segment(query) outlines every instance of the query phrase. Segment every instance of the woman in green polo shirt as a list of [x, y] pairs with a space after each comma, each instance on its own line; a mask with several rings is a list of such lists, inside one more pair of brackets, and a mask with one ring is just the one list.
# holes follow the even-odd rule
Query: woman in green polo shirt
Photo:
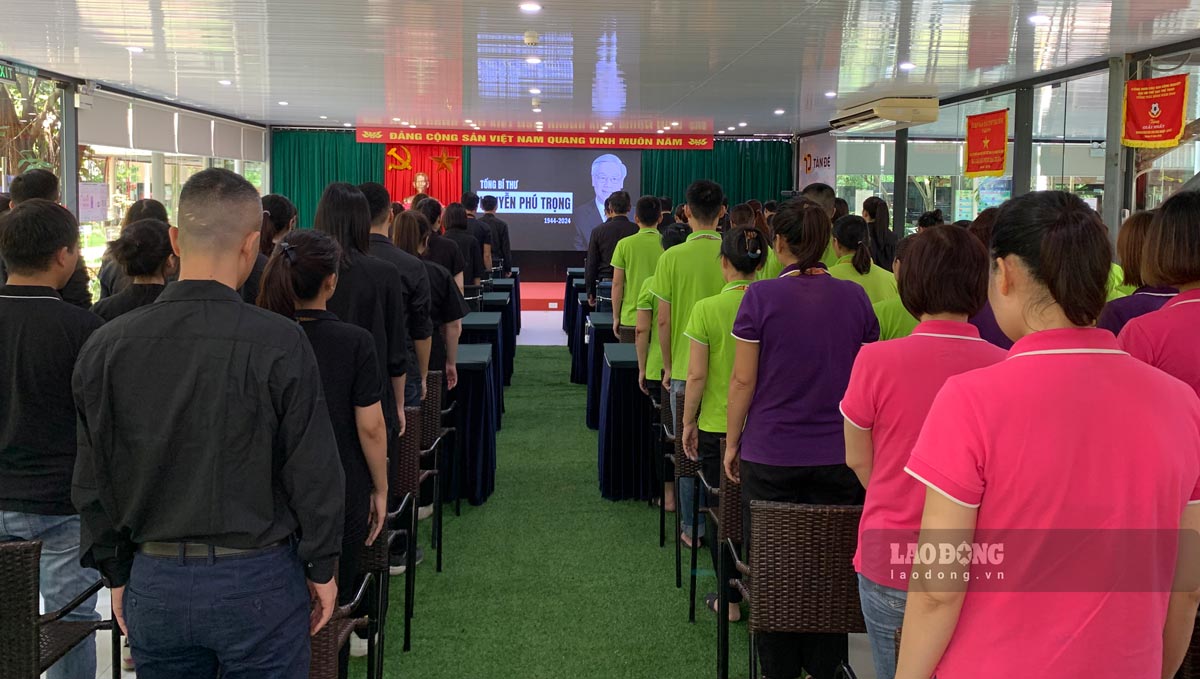
[[[879, 322], [880, 328], [880, 341], [909, 337], [918, 324], [918, 320], [904, 307], [900, 297], [896, 296], [873, 305], [873, 309]], [[898, 278], [905, 252], [912, 243], [915, 235], [901, 240], [894, 248], [894, 259], [891, 263], [893, 275]]]
[[848, 215], [835, 222], [833, 228], [833, 247], [838, 258], [837, 263], [829, 268], [828, 273], [835, 278], [856, 282], [864, 288], [872, 304], [876, 304], [899, 295], [894, 275], [873, 263], [869, 237], [869, 226], [863, 218], [856, 215]]
[[[684, 334], [691, 340], [683, 419], [683, 444], [685, 453], [692, 460], [700, 459], [706, 480], [717, 484], [722, 472], [722, 439], [726, 430], [726, 405], [736, 343], [732, 335], [733, 325], [745, 292], [766, 260], [768, 246], [765, 229], [736, 227], [724, 233], [720, 253], [720, 263], [726, 284], [718, 295], [697, 301], [694, 307]], [[726, 558], [725, 573], [736, 573], [733, 563], [715, 538], [708, 541], [715, 570], [720, 558]], [[731, 621], [740, 620], [740, 596], [735, 588], [727, 585], [731, 604], [729, 615]], [[705, 599], [710, 610], [717, 611], [717, 594], [710, 594]], [[716, 537], [716, 528], [707, 516], [706, 535]]]

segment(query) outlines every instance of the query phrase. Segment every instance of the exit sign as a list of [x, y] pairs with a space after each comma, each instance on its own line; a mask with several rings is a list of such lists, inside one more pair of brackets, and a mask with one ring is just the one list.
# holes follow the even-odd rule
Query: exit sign
[[16, 83], [16, 71], [14, 66], [8, 63], [0, 62], [0, 82]]

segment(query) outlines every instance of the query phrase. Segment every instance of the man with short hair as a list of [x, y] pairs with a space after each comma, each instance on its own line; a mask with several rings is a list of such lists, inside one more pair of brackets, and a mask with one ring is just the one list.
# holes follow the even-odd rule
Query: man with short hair
[[[41, 199], [59, 203], [61, 198], [58, 176], [44, 169], [27, 170], [13, 179], [10, 189], [8, 207], [14, 207], [24, 201], [34, 199]], [[74, 272], [64, 286], [58, 291], [64, 300], [74, 306], [84, 309], [91, 309], [92, 301], [88, 273], [81, 255], [77, 260]], [[7, 275], [5, 265], [0, 260], [0, 286], [4, 283]]]
[[[80, 517], [71, 502], [71, 479], [77, 454], [75, 408], [71, 398], [71, 377], [76, 358], [88, 338], [103, 323], [98, 316], [64, 302], [58, 292], [74, 273], [79, 255], [79, 224], [67, 209], [49, 200], [37, 198], [23, 201], [0, 217], [0, 252], [9, 273], [7, 284], [0, 288], [0, 385], [0, 479], [0, 541], [41, 540], [40, 588], [47, 613], [61, 609], [96, 581], [96, 571], [80, 566]], [[90, 636], [49, 669], [49, 679], [92, 679], [96, 672], [95, 639]], [[65, 617], [71, 621], [98, 620], [94, 595]]]
[[[801, 197], [809, 200], [820, 206], [826, 213], [832, 222], [836, 209], [836, 191], [828, 185], [823, 183], [814, 183], [805, 187], [801, 192]], [[832, 234], [830, 240], [822, 256], [821, 262], [828, 268], [837, 263], [838, 257], [834, 248]]]
[[[398, 270], [406, 313], [406, 325], [408, 333], [406, 340], [409, 358], [405, 395], [405, 407], [419, 407], [424, 398], [433, 330], [430, 314], [430, 284], [425, 266], [419, 259], [395, 246], [389, 236], [392, 212], [390, 196], [383, 184], [368, 182], [359, 186], [367, 200], [371, 213], [370, 255], [392, 264]], [[411, 378], [417, 375], [421, 376], [419, 380]]]
[[180, 259], [179, 278], [153, 304], [124, 315], [94, 333], [77, 361], [73, 383], [80, 436], [71, 498], [83, 517], [84, 563], [97, 566], [112, 591], [112, 613], [129, 637], [140, 678], [217, 676], [280, 679], [308, 676], [311, 637], [328, 622], [336, 601], [335, 571], [343, 530], [344, 476], [314, 354], [302, 328], [295, 321], [244, 303], [236, 291], [246, 279], [258, 253], [262, 210], [258, 192], [243, 178], [225, 169], [208, 169], [191, 176], [179, 194], [179, 221], [171, 230], [172, 245]]
[[763, 212], [764, 210], [764, 216], [767, 221], [768, 225], [770, 225], [776, 212], [778, 211], [778, 201], [770, 200], [764, 203]]
[[595, 307], [598, 281], [611, 279], [613, 275], [612, 256], [620, 240], [637, 232], [637, 227], [627, 218], [631, 208], [631, 198], [627, 192], [617, 191], [610, 195], [606, 202], [607, 208], [612, 213], [612, 218], [591, 232], [585, 265], [585, 288], [591, 305]]
[[[696, 301], [719, 294], [725, 283], [720, 263], [721, 237], [716, 230], [721, 217], [725, 214], [723, 189], [719, 184], [708, 180], [698, 180], [688, 188], [685, 213], [692, 233], [683, 244], [667, 250], [658, 260], [652, 292], [659, 300], [657, 322], [664, 369], [663, 388], [670, 391], [672, 408], [675, 402], [674, 395], [685, 390], [691, 342], [684, 333]], [[703, 524], [692, 526], [690, 514], [683, 512], [683, 533], [680, 537], [687, 545], [703, 536]], [[679, 483], [680, 509], [693, 506], [692, 494], [696, 492], [694, 479], [686, 478]]]
[[635, 333], [637, 323], [636, 294], [630, 294], [626, 300], [626, 291], [640, 291], [645, 280], [653, 275], [659, 258], [663, 252], [659, 220], [663, 218], [660, 200], [653, 196], [643, 196], [638, 201], [635, 212], [638, 229], [633, 235], [619, 240], [612, 256], [613, 280], [612, 294], [613, 316], [613, 333], [624, 342], [631, 343], [636, 339]]
[[482, 198], [481, 205], [485, 215], [479, 219], [489, 228], [492, 244], [492, 254], [501, 262], [504, 276], [510, 276], [512, 267], [512, 252], [508, 224], [496, 216], [498, 205], [498, 200], [495, 196], [489, 195]]
[[462, 204], [467, 213], [468, 219], [468, 231], [478, 242], [482, 250], [484, 268], [489, 272], [493, 267], [492, 261], [493, 241], [488, 227], [475, 217], [479, 206], [480, 198], [476, 193], [467, 191], [462, 195]]

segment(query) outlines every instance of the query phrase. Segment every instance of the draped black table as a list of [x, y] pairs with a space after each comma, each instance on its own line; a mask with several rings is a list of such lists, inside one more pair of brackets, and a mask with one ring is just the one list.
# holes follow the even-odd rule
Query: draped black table
[[499, 405], [496, 400], [496, 386], [499, 381], [492, 346], [485, 344], [460, 344], [456, 363], [459, 377], [457, 387], [450, 393], [456, 404], [456, 447], [459, 453], [452, 472], [443, 482], [443, 499], [449, 503], [461, 497], [473, 505], [482, 505], [494, 490], [496, 463], [496, 434], [499, 423]]
[[511, 272], [507, 280], [513, 280], [512, 287], [513, 302], [515, 310], [515, 334], [519, 335], [521, 331], [521, 296], [520, 273], [521, 271], [519, 267], [512, 267]]
[[611, 343], [605, 345], [600, 392], [600, 425], [598, 451], [598, 469], [600, 490], [603, 497], [610, 500], [647, 500], [655, 496], [655, 458], [659, 452], [653, 429], [654, 415], [650, 400], [639, 390], [636, 345]]
[[599, 311], [590, 313], [586, 333], [587, 364], [586, 368], [587, 374], [586, 424], [591, 429], [598, 429], [600, 425], [600, 396], [605, 346], [610, 343], [617, 342], [617, 337], [612, 333], [613, 313]]
[[491, 344], [492, 362], [495, 367], [497, 378], [494, 385], [495, 399], [497, 406], [497, 429], [502, 428], [502, 415], [504, 411], [503, 386], [503, 369], [505, 352], [502, 314], [493, 312], [472, 312], [462, 319], [462, 342], [468, 344]]
[[494, 312], [502, 314], [502, 330], [504, 334], [503, 381], [504, 386], [510, 386], [514, 370], [516, 339], [516, 326], [513, 299], [513, 295], [507, 292], [488, 292], [481, 295], [481, 309], [485, 312]]
[[586, 326], [588, 317], [591, 312], [586, 293], [577, 293], [576, 306], [569, 338], [572, 356], [571, 369], [571, 384], [587, 384], [587, 376], [588, 354], [586, 343]]
[[566, 276], [563, 307], [564, 320], [563, 321], [563, 330], [570, 335], [573, 324], [573, 319], [575, 311], [575, 280], [584, 281], [585, 271], [583, 268], [568, 268], [566, 271]]

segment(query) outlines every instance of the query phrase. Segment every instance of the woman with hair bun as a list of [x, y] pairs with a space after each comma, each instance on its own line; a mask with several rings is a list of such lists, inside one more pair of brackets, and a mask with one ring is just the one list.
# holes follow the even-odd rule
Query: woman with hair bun
[[108, 243], [108, 254], [114, 265], [129, 283], [117, 294], [105, 297], [92, 307], [92, 311], [106, 321], [110, 321], [125, 313], [154, 302], [165, 288], [167, 279], [176, 272], [177, 262], [171, 244], [168, 225], [156, 219], [144, 219], [125, 226], [119, 238]]
[[838, 220], [833, 226], [833, 246], [838, 259], [836, 263], [829, 268], [829, 274], [835, 278], [854, 282], [862, 286], [873, 305], [898, 296], [895, 277], [891, 272], [875, 264], [870, 247], [869, 224], [862, 218], [855, 215], [849, 215]]
[[[684, 334], [691, 340], [683, 420], [683, 445], [685, 453], [690, 459], [700, 461], [707, 479], [714, 483], [720, 478], [722, 457], [720, 442], [726, 431], [726, 405], [736, 342], [731, 334], [740, 305], [756, 273], [764, 264], [768, 247], [765, 232], [756, 228], [734, 227], [723, 235], [720, 257], [721, 266], [726, 284], [718, 295], [697, 301]], [[717, 539], [709, 539], [714, 571], [721, 572], [717, 560], [725, 558], [724, 573], [736, 574], [733, 561]], [[726, 585], [731, 606], [729, 612], [730, 621], [740, 620], [740, 595], [734, 587]], [[707, 607], [717, 613], [718, 596], [714, 593], [706, 597]], [[706, 516], [706, 535], [717, 536], [716, 525]]]
[[926, 212], [920, 215], [917, 222], [917, 232], [919, 233], [925, 229], [933, 226], [945, 224], [945, 219], [942, 211], [939, 209]]
[[[1004, 544], [1003, 557], [972, 552], [971, 559], [913, 559], [896, 678], [963, 677], [998, 679], [1034, 674], [1044, 677], [1171, 677], [1180, 666], [1197, 617], [1196, 583], [1174, 583], [1175, 573], [1195, 575], [1197, 564], [1177, 561], [1180, 532], [1200, 529], [1200, 400], [1188, 385], [1125, 354], [1109, 331], [1093, 327], [1104, 308], [1111, 255], [1107, 229], [1096, 212], [1074, 194], [1044, 190], [1010, 200], [998, 212], [992, 237], [989, 295], [997, 322], [1015, 344], [1003, 362], [949, 378], [934, 400], [904, 471], [926, 486], [917, 554], [942, 545]], [[1150, 277], [1157, 284], [1177, 282]]]

